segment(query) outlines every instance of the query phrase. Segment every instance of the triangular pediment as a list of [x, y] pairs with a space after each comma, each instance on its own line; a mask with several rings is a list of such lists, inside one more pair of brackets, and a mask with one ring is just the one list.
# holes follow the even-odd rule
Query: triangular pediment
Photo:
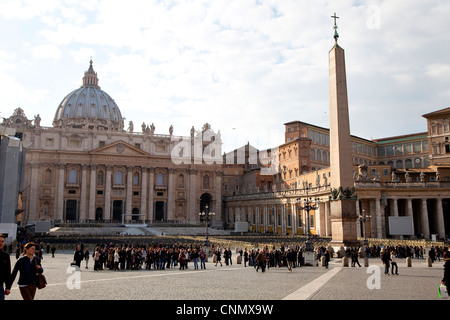
[[96, 149], [92, 150], [90, 154], [101, 155], [106, 155], [127, 156], [149, 156], [149, 154], [130, 144], [124, 141], [117, 141], [112, 143]]

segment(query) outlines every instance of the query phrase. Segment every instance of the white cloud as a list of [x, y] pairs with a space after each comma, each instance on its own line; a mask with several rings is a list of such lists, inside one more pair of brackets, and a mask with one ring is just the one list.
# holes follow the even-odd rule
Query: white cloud
[[[316, 2], [292, 0], [269, 0], [159, 1], [137, 0], [126, 2], [117, 0], [77, 1], [73, 0], [53, 1], [1, 1], [0, 6], [0, 23], [15, 24], [9, 39], [0, 36], [0, 67], [1, 83], [9, 82], [17, 86], [10, 91], [24, 94], [34, 92], [31, 105], [37, 107], [39, 100], [52, 118], [58, 103], [68, 91], [71, 84], [78, 85], [92, 55], [102, 88], [115, 99], [127, 120], [155, 122], [155, 126], [163, 131], [172, 123], [178, 135], [187, 134], [193, 124], [198, 128], [208, 121], [215, 130], [221, 129], [223, 140], [238, 140], [225, 135], [249, 137], [262, 136], [266, 141], [265, 132], [284, 130], [283, 122], [298, 120], [328, 127], [328, 52], [333, 45], [333, 11], [338, 15], [339, 44], [345, 49], [352, 133], [364, 137], [378, 135], [380, 123], [386, 128], [382, 135], [403, 134], [425, 130], [425, 122], [420, 116], [434, 107], [441, 108], [448, 103], [449, 60], [450, 36], [445, 32], [450, 3], [446, 1], [429, 2], [398, 0], [392, 1], [378, 0], [359, 2], [349, 0]], [[10, 63], [16, 74], [1, 70], [1, 61]], [[399, 125], [398, 119], [406, 119], [405, 113], [412, 114], [409, 123]], [[21, 95], [13, 97], [8, 93], [4, 100], [17, 101]], [[52, 101], [45, 93], [46, 88], [51, 91]], [[13, 58], [2, 57], [2, 50]]]
[[31, 48], [32, 53], [35, 58], [46, 58], [58, 60], [62, 57], [62, 51], [55, 45], [49, 44], [45, 44], [47, 45], [40, 45], [33, 48]]

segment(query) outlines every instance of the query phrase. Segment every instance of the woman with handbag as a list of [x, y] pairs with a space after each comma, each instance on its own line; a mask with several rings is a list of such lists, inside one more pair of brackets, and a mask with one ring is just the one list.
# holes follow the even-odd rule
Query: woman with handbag
[[11, 274], [10, 283], [11, 285], [15, 279], [18, 272], [20, 273], [18, 283], [19, 288], [21, 295], [24, 300], [34, 300], [36, 289], [37, 288], [38, 274], [42, 275], [43, 270], [40, 259], [35, 256], [35, 243], [27, 243], [24, 247], [24, 251], [21, 257], [17, 261]]

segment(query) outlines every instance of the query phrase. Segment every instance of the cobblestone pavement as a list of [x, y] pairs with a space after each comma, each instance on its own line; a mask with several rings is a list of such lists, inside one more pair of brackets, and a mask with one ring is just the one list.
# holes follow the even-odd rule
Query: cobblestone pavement
[[[425, 259], [413, 259], [412, 267], [407, 268], [405, 260], [399, 259], [399, 275], [384, 275], [384, 268], [379, 258], [369, 259], [370, 267], [342, 267], [341, 259], [333, 259], [328, 269], [321, 267], [308, 267], [294, 268], [291, 273], [285, 268], [270, 268], [264, 273], [255, 271], [254, 267], [245, 267], [241, 264], [217, 266], [209, 261], [205, 270], [193, 270], [193, 263], [189, 263], [189, 269], [181, 270], [174, 268], [163, 270], [131, 270], [115, 271], [107, 270], [93, 271], [93, 260], [89, 260], [89, 269], [84, 269], [84, 261], [79, 273], [69, 266], [74, 254], [67, 252], [57, 252], [53, 259], [50, 254], [45, 254], [42, 263], [49, 284], [45, 289], [36, 291], [36, 300], [195, 300], [270, 300], [297, 299], [322, 300], [439, 300], [437, 288], [443, 274], [443, 261], [434, 263], [432, 267], [427, 267]], [[18, 276], [6, 300], [22, 300], [17, 285]], [[11, 255], [12, 267], [17, 259]]]

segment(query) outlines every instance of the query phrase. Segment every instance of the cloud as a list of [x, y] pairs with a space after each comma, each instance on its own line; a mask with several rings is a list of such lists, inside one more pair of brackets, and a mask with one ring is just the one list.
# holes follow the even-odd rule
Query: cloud
[[31, 48], [32, 53], [35, 58], [47, 58], [57, 60], [61, 58], [62, 56], [62, 51], [55, 45], [49, 44], [45, 44], [47, 45], [41, 45]]
[[[352, 134], [367, 138], [377, 135], [398, 135], [426, 130], [426, 124], [421, 115], [447, 104], [450, 93], [448, 88], [450, 62], [446, 54], [450, 48], [450, 34], [443, 32], [448, 24], [446, 14], [450, 9], [449, 1], [423, 2], [374, 0], [365, 2], [347, 0], [314, 2], [291, 0], [275, 1], [232, 0], [202, 1], [198, 0], [162, 1], [135, 0], [126, 3], [118, 0], [76, 1], [55, 1], [1, 1], [0, 6], [0, 25], [14, 25], [8, 38], [0, 36], [0, 61], [8, 61], [15, 74], [0, 70], [4, 82], [10, 81], [28, 93], [35, 92], [37, 97], [30, 107], [46, 109], [51, 119], [59, 101], [70, 91], [72, 83], [77, 87], [92, 55], [102, 88], [115, 99], [127, 120], [152, 122], [164, 132], [173, 123], [176, 134], [187, 135], [192, 125], [199, 129], [206, 121], [216, 130], [220, 130], [227, 147], [239, 147], [227, 141], [250, 138], [264, 144], [273, 136], [283, 141], [284, 122], [298, 120], [328, 127], [328, 52], [334, 44], [332, 13], [338, 14], [339, 43], [345, 50]], [[1, 50], [11, 55], [14, 59], [1, 58]], [[44, 95], [45, 90], [50, 90], [52, 94]], [[380, 133], [380, 123], [385, 128]], [[18, 98], [4, 97], [12, 101]]]

